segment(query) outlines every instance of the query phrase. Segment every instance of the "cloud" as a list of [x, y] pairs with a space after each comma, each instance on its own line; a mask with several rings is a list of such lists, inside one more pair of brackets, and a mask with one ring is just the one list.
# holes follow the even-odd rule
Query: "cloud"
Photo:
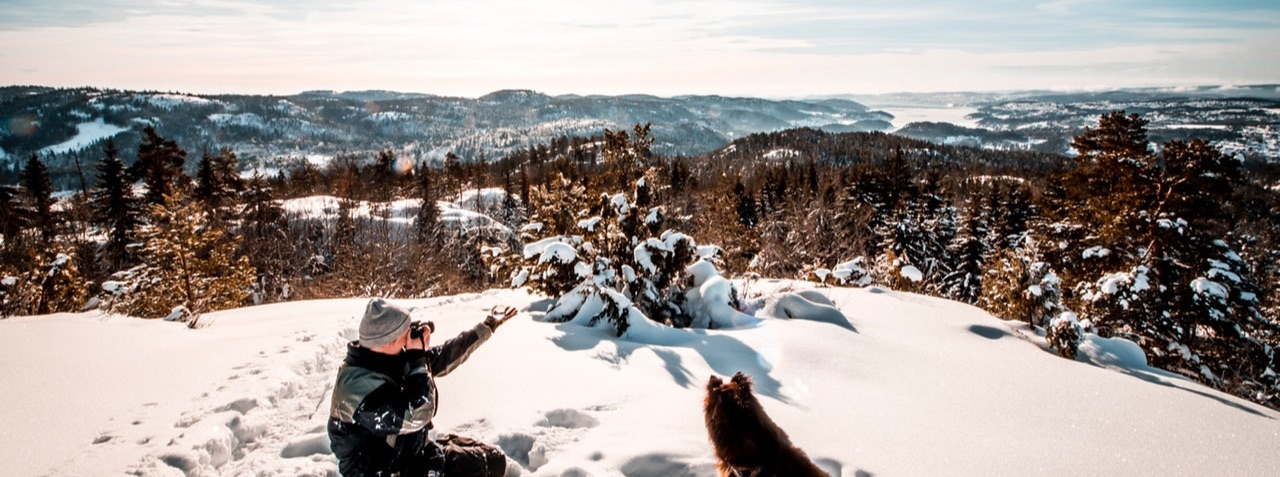
[[50, 2], [0, 0], [5, 9], [23, 13], [0, 19], [0, 44], [5, 45], [0, 71], [7, 82], [61, 86], [88, 85], [202, 92], [292, 93], [308, 89], [387, 89], [473, 96], [504, 88], [533, 88], [552, 93], [612, 93], [792, 95], [877, 90], [1003, 89], [1142, 80], [1158, 84], [1201, 78], [1228, 78], [1229, 82], [1276, 81], [1280, 76], [1264, 45], [1280, 30], [1276, 6], [1226, 2], [1218, 11], [1180, 0], [1156, 9], [1149, 0], [1109, 3], [1075, 0], [1033, 4], [1011, 1], [959, 4], [937, 0], [923, 2], [814, 0], [781, 4], [767, 0], [635, 0], [630, 2], [497, 0], [409, 2], [382, 0], [355, 2], [289, 0], [261, 2], [239, 0]]

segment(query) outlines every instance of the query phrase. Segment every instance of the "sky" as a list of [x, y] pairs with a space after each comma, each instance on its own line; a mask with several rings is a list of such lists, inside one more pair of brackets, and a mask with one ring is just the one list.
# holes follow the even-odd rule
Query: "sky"
[[550, 94], [716, 94], [770, 97], [948, 91], [989, 91], [1031, 89], [1090, 90], [1143, 86], [1280, 84], [1280, 2], [1273, 0], [985, 0], [961, 2], [943, 0], [795, 1], [743, 0], [642, 0], [618, 1], [430, 0], [424, 1], [246, 0], [0, 0], [0, 85], [88, 86], [202, 93], [288, 94], [319, 89], [343, 91], [376, 89], [473, 97], [501, 89], [531, 89]]

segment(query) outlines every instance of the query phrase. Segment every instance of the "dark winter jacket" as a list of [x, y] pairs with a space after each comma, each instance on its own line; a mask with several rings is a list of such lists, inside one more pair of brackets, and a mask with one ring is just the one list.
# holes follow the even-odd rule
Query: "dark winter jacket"
[[333, 394], [328, 430], [332, 449], [339, 461], [339, 471], [346, 477], [398, 475], [402, 477], [425, 476], [429, 470], [439, 470], [444, 460], [439, 447], [427, 437], [438, 403], [434, 378], [446, 375], [466, 360], [475, 349], [492, 335], [492, 330], [483, 323], [455, 338], [426, 350], [410, 350], [398, 355], [384, 355], [350, 342], [344, 364], [339, 370]]

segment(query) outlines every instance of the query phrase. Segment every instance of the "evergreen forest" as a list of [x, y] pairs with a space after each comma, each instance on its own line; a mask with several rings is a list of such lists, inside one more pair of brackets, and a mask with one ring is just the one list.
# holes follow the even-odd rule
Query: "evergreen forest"
[[[651, 124], [584, 137], [563, 137], [495, 159], [458, 157], [414, 163], [387, 149], [371, 157], [343, 154], [324, 164], [298, 160], [272, 176], [246, 175], [230, 148], [193, 154], [148, 126], [138, 147], [125, 153], [109, 141], [81, 168], [78, 190], [56, 192], [42, 158], [35, 154], [24, 161], [15, 184], [0, 186], [0, 316], [100, 310], [140, 317], [181, 320], [198, 329], [204, 312], [280, 301], [359, 296], [418, 298], [528, 285], [553, 299], [581, 288], [584, 276], [602, 293], [643, 305], [650, 320], [686, 327], [694, 319], [672, 304], [693, 281], [687, 268], [703, 257], [729, 277], [749, 283], [762, 277], [810, 280], [824, 286], [882, 287], [968, 303], [1038, 331], [1065, 359], [1074, 357], [1085, 333], [1128, 339], [1142, 347], [1150, 364], [1259, 403], [1280, 409], [1280, 301], [1280, 162], [1230, 157], [1199, 138], [1153, 143], [1143, 116], [1117, 111], [1103, 115], [1071, 141], [1072, 155], [950, 147], [882, 133], [831, 133], [805, 128], [747, 136], [697, 158], [654, 154]], [[475, 209], [494, 220], [481, 225], [451, 220], [439, 205], [480, 189], [496, 193], [472, 195]], [[290, 210], [286, 202], [314, 196], [333, 196], [337, 209], [320, 216]], [[413, 204], [409, 217], [396, 215], [405, 202]], [[550, 243], [564, 244], [547, 258]]]

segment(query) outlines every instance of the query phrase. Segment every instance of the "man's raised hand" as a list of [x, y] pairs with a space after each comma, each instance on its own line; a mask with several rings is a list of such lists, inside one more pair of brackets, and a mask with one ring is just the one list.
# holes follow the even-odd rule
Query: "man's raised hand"
[[501, 325], [515, 316], [519, 312], [516, 308], [508, 306], [497, 305], [492, 308], [483, 323], [493, 331], [495, 331]]

